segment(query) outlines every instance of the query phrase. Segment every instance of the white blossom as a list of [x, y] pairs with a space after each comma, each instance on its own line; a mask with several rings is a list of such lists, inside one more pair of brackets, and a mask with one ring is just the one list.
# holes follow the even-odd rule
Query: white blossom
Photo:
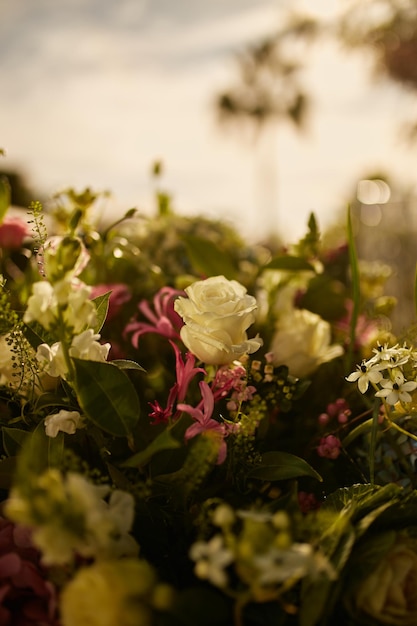
[[60, 431], [69, 434], [74, 434], [79, 427], [80, 429], [84, 425], [82, 417], [78, 411], [74, 411], [60, 410], [59, 412], [48, 416], [44, 421], [46, 434], [50, 437], [56, 437]]
[[211, 538], [208, 542], [198, 541], [191, 546], [190, 552], [190, 556], [192, 560], [196, 561], [195, 571], [196, 575], [200, 578], [209, 580], [213, 584], [218, 587], [226, 587], [228, 579], [225, 568], [233, 562], [234, 558], [232, 551], [225, 546], [223, 537], [219, 534]]
[[382, 370], [387, 368], [385, 364], [362, 361], [361, 365], [357, 365], [357, 370], [345, 378], [349, 382], [358, 382], [359, 391], [363, 394], [368, 390], [369, 384], [378, 384], [383, 378]]
[[417, 388], [417, 382], [413, 381], [406, 381], [402, 373], [398, 371], [393, 378], [388, 380], [386, 379], [382, 380], [380, 384], [382, 388], [374, 396], [385, 398], [387, 403], [393, 406], [399, 402], [407, 403], [412, 401], [412, 397], [408, 392], [413, 391]]

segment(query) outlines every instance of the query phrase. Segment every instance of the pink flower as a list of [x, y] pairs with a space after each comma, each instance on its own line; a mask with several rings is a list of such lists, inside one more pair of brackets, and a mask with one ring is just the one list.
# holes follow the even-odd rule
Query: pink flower
[[188, 440], [202, 433], [209, 431], [213, 431], [219, 434], [222, 439], [222, 442], [219, 451], [217, 462], [219, 464], [223, 463], [226, 457], [227, 451], [227, 447], [224, 439], [227, 435], [230, 429], [227, 428], [226, 424], [219, 422], [211, 418], [214, 408], [214, 398], [213, 393], [206, 382], [202, 381], [199, 384], [201, 392], [202, 400], [196, 408], [186, 404], [177, 404], [178, 410], [184, 411], [191, 415], [195, 421], [185, 432], [185, 439]]
[[0, 625], [5, 626], [57, 626], [58, 622], [56, 614], [56, 595], [54, 587], [46, 578], [45, 571], [41, 566], [39, 552], [32, 546], [28, 531], [5, 519], [0, 517]]
[[140, 311], [149, 321], [148, 323], [144, 322], [133, 321], [128, 324], [124, 331], [124, 335], [133, 331], [132, 340], [133, 347], [137, 348], [140, 336], [147, 333], [155, 333], [171, 339], [176, 339], [180, 338], [179, 331], [183, 323], [179, 315], [174, 311], [173, 302], [176, 297], [183, 294], [183, 292], [167, 286], [161, 289], [154, 297], [153, 302], [154, 307], [153, 311], [147, 300], [142, 300], [138, 306]]
[[318, 447], [317, 446], [317, 451], [320, 457], [331, 459], [336, 459], [340, 455], [341, 447], [341, 443], [340, 439], [333, 435], [328, 435], [320, 439], [320, 443]]
[[27, 224], [19, 217], [6, 217], [0, 225], [0, 247], [11, 250], [16, 250], [20, 248], [25, 238], [29, 236], [29, 229]]
[[[363, 314], [359, 314], [357, 319], [355, 331], [355, 348], [357, 349], [369, 345], [374, 340], [378, 333], [378, 324], [373, 320], [369, 319]], [[346, 342], [350, 342], [350, 332], [353, 307], [353, 303], [350, 299], [345, 302], [346, 315], [337, 321], [335, 325], [335, 330], [340, 332], [343, 336]]]
[[108, 313], [107, 314], [107, 321], [114, 319], [120, 312], [124, 304], [128, 302], [131, 298], [131, 292], [127, 285], [120, 283], [110, 284], [99, 284], [92, 287], [91, 294], [91, 298], [93, 299], [106, 293], [110, 292]]
[[155, 424], [162, 423], [166, 423], [172, 416], [175, 402], [181, 402], [185, 399], [191, 380], [199, 373], [206, 373], [203, 368], [195, 368], [195, 357], [191, 353], [187, 353], [185, 362], [183, 361], [181, 353], [178, 347], [170, 340], [170, 343], [174, 350], [176, 358], [176, 382], [171, 389], [169, 395], [165, 410], [157, 401], [149, 403], [153, 410], [149, 416], [153, 419]]
[[246, 385], [246, 381], [247, 373], [245, 368], [240, 364], [232, 366], [226, 365], [222, 366], [217, 370], [212, 387], [215, 400], [226, 397], [231, 390], [240, 392]]
[[298, 494], [298, 502], [301, 512], [305, 514], [311, 511], [317, 510], [320, 506], [320, 502], [317, 499], [313, 493], [309, 493], [301, 490]]

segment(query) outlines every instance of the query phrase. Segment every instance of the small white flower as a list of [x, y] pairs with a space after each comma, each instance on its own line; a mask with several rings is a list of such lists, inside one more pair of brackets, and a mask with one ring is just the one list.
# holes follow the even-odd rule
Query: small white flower
[[57, 305], [57, 301], [53, 287], [48, 281], [40, 281], [33, 284], [32, 289], [32, 295], [28, 298], [27, 308], [24, 315], [23, 320], [26, 324], [32, 321], [38, 321], [44, 328], [48, 329], [55, 318]]
[[413, 381], [406, 381], [402, 373], [398, 371], [393, 380], [381, 380], [381, 388], [374, 396], [385, 398], [387, 403], [393, 406], [399, 402], [407, 403], [412, 401], [412, 398], [408, 392], [413, 391], [417, 388], [417, 382]]
[[359, 391], [363, 394], [367, 391], [369, 384], [377, 384], [384, 378], [380, 370], [386, 369], [386, 365], [379, 363], [375, 363], [363, 361], [360, 365], [357, 365], [357, 370], [345, 378], [349, 382], [358, 382]]
[[229, 565], [233, 562], [234, 558], [232, 551], [225, 547], [223, 537], [218, 534], [207, 542], [199, 541], [192, 545], [190, 551], [190, 558], [196, 562], [195, 571], [196, 575], [200, 578], [209, 580], [213, 584], [218, 587], [226, 587], [228, 580], [227, 575], [224, 570]]
[[253, 558], [253, 563], [258, 572], [258, 582], [262, 585], [268, 585], [280, 583], [292, 578], [299, 579], [305, 576], [312, 567], [314, 555], [312, 546], [309, 544], [294, 544], [286, 549], [271, 548], [268, 552], [258, 555]]
[[97, 340], [101, 338], [99, 334], [95, 334], [93, 329], [89, 328], [73, 338], [71, 346], [69, 351], [71, 356], [76, 358], [94, 361], [106, 361], [111, 346], [109, 343], [101, 344]]
[[68, 370], [65, 361], [64, 354], [62, 348], [61, 342], [56, 342], [50, 346], [45, 343], [38, 346], [36, 354], [36, 357], [43, 371], [52, 377], [60, 377], [65, 378]]
[[84, 427], [83, 419], [78, 411], [73, 411], [61, 410], [57, 413], [49, 416], [44, 420], [46, 434], [50, 437], [56, 437], [60, 431], [69, 434], [74, 434], [78, 428]]

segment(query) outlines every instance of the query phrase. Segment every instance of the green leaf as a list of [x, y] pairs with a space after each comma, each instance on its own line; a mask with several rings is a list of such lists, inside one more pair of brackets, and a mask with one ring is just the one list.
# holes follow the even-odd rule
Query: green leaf
[[30, 479], [42, 473], [47, 469], [51, 467], [60, 467], [62, 460], [64, 448], [64, 433], [58, 433], [57, 437], [53, 438], [46, 435], [44, 423], [42, 420], [36, 427], [34, 431], [30, 433], [23, 443], [21, 450], [17, 458], [17, 468], [16, 479], [20, 485], [26, 485]]
[[209, 276], [223, 275], [228, 279], [236, 279], [237, 271], [230, 256], [223, 251], [219, 250], [218, 246], [209, 240], [188, 234], [182, 236], [186, 247], [188, 256], [194, 269], [202, 275]]
[[127, 460], [122, 465], [125, 467], [140, 467], [147, 464], [151, 459], [153, 455], [161, 451], [179, 448], [181, 445], [179, 441], [173, 437], [170, 430], [166, 429], [161, 433], [143, 450], [137, 453]]
[[301, 458], [286, 452], [271, 451], [262, 454], [262, 460], [260, 464], [249, 472], [248, 477], [256, 479], [268, 481], [287, 480], [302, 476], [310, 476], [322, 482], [322, 478], [305, 460]]
[[360, 424], [349, 432], [347, 436], [343, 438], [342, 442], [344, 447], [346, 447], [352, 443], [356, 439], [361, 436], [369, 434], [372, 429], [373, 419], [371, 418]]
[[318, 275], [309, 281], [308, 287], [306, 291], [303, 295], [300, 302], [300, 306], [320, 315], [323, 319], [331, 321], [340, 319], [345, 313], [346, 294], [344, 287], [340, 282], [325, 275]]
[[6, 427], [2, 427], [2, 434], [3, 446], [6, 453], [9, 457], [16, 456], [22, 447], [27, 438], [31, 433], [22, 429]]
[[37, 350], [38, 346], [44, 343], [51, 345], [56, 342], [56, 338], [54, 337], [47, 331], [36, 321], [32, 321], [28, 324], [23, 324], [22, 327], [23, 332], [27, 340], [34, 350]]
[[10, 206], [11, 198], [11, 192], [10, 185], [8, 179], [3, 175], [0, 179], [0, 222], [2, 221], [6, 213]]
[[131, 433], [138, 420], [140, 412], [140, 403], [134, 387], [125, 373], [112, 363], [91, 361], [73, 358], [75, 370], [75, 391], [82, 410], [92, 422], [105, 431], [115, 436], [126, 436]]
[[145, 372], [147, 371], [140, 365], [134, 361], [126, 359], [116, 359], [111, 361], [112, 364], [116, 365], [119, 369], [124, 370], [131, 370]]
[[381, 486], [369, 484], [355, 484], [349, 487], [344, 487], [337, 490], [328, 496], [322, 506], [323, 510], [328, 509], [339, 512], [343, 509], [350, 509], [352, 515], [360, 517], [382, 505], [388, 501], [398, 501], [403, 492], [401, 487], [393, 483], [388, 483], [387, 485]]
[[379, 428], [379, 415], [380, 403], [379, 399], [375, 399], [373, 412], [372, 419], [372, 425], [370, 447], [369, 464], [370, 480], [373, 485], [375, 481], [375, 458], [377, 442], [377, 435]]
[[270, 269], [292, 271], [306, 271], [306, 270], [315, 272], [313, 265], [303, 258], [297, 256], [284, 255], [273, 258], [263, 269]]
[[94, 332], [99, 333], [106, 319], [108, 310], [109, 302], [111, 291], [108, 292], [93, 299], [92, 300], [96, 307], [96, 311], [97, 315], [96, 323], [94, 326]]

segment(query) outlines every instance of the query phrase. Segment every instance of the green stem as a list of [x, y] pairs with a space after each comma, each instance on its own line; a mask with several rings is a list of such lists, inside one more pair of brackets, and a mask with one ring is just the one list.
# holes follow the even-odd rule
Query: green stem
[[71, 357], [69, 351], [68, 343], [67, 338], [67, 328], [63, 316], [63, 308], [61, 305], [58, 309], [59, 333], [59, 337], [65, 362], [68, 372], [67, 377], [67, 381], [70, 383], [75, 380], [75, 371]]

